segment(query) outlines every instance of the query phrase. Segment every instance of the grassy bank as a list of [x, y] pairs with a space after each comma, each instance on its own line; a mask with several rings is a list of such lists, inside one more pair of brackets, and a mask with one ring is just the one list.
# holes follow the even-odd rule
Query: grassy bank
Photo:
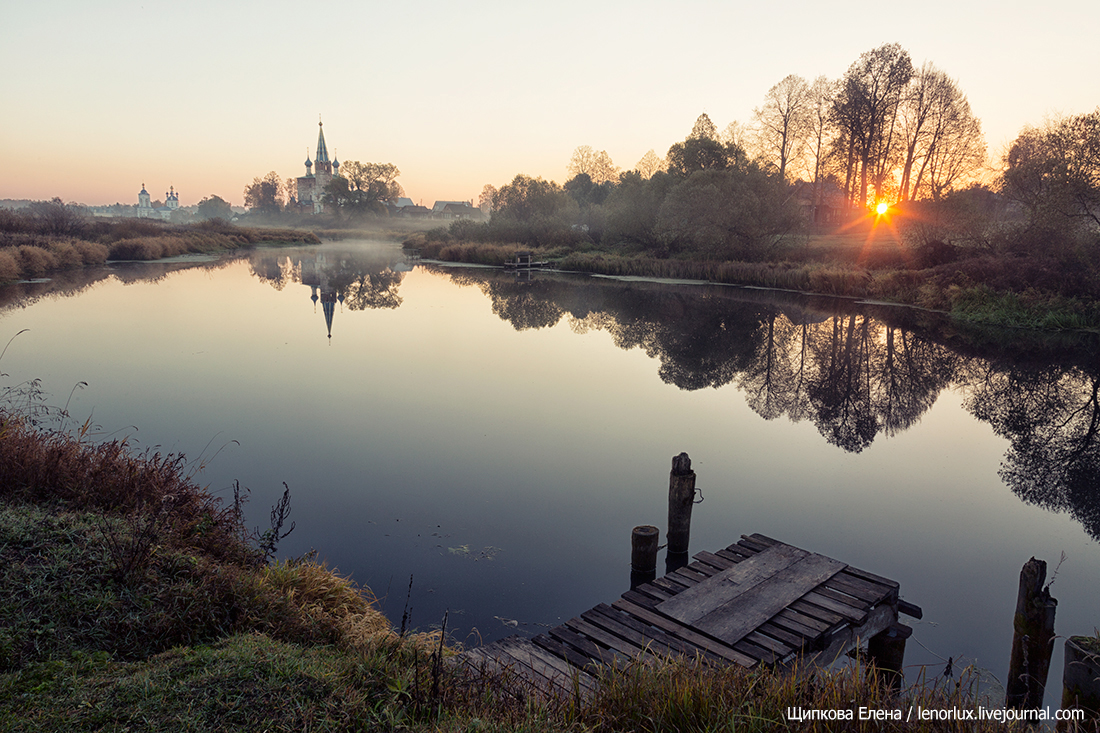
[[419, 249], [423, 258], [499, 266], [514, 259], [518, 251], [531, 251], [535, 259], [550, 261], [556, 269], [605, 275], [675, 279], [772, 288], [909, 305], [947, 314], [959, 325], [971, 328], [997, 327], [1051, 331], [1081, 330], [1100, 331], [1100, 301], [1090, 295], [1095, 286], [1086, 270], [1068, 271], [1049, 262], [977, 252], [936, 264], [936, 253], [925, 250], [908, 253], [896, 238], [869, 239], [863, 231], [842, 236], [833, 234], [801, 238], [782, 248], [782, 258], [766, 261], [738, 261], [676, 257], [655, 257], [645, 251], [631, 253], [594, 247], [531, 247], [515, 244], [460, 242], [444, 237], [420, 234], [406, 240], [405, 247]]
[[[0, 411], [0, 731], [220, 730], [611, 731], [813, 730], [815, 725], [785, 720], [787, 708], [837, 709], [971, 706], [975, 689], [971, 678], [931, 678], [897, 700], [860, 669], [789, 674], [705, 667], [683, 658], [606, 673], [592, 700], [532, 698], [507, 672], [485, 676], [446, 662], [458, 651], [440, 634], [399, 633], [377, 609], [370, 592], [309, 558], [276, 561], [273, 554], [286, 517], [285, 506], [265, 532], [246, 530], [238, 495], [221, 502], [189, 481], [189, 463], [180, 456], [135, 455], [124, 442], [91, 443], [81, 435], [33, 427], [27, 410], [13, 411], [11, 403], [34, 404], [33, 395], [13, 400], [9, 391], [6, 411]], [[855, 722], [851, 724], [817, 723], [819, 730], [944, 730], [925, 722]]]
[[312, 232], [278, 228], [241, 227], [215, 220], [192, 225], [176, 225], [141, 219], [91, 220], [75, 219], [64, 226], [46, 226], [43, 222], [8, 211], [0, 211], [0, 282], [43, 277], [59, 271], [91, 265], [101, 265], [110, 260], [153, 260], [186, 254], [217, 253], [252, 245], [281, 243], [316, 244], [321, 241]]

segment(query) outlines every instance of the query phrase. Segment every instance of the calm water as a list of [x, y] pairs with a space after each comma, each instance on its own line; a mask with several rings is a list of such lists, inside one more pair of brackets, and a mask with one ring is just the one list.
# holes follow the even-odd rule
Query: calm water
[[[2, 360], [9, 382], [38, 377], [61, 405], [77, 382], [69, 411], [137, 444], [205, 460], [198, 480], [224, 496], [235, 479], [251, 489], [250, 522], [263, 528], [285, 481], [292, 491], [294, 530], [279, 549], [292, 557], [310, 550], [375, 591], [392, 621], [400, 621], [412, 575], [411, 621], [421, 629], [439, 623], [446, 609], [458, 637], [489, 640], [512, 633], [533, 635], [625, 590], [629, 581], [629, 533], [634, 524], [665, 525], [669, 463], [679, 451], [689, 452], [705, 500], [695, 510], [691, 551], [724, 547], [744, 533], [762, 533], [900, 581], [902, 596], [924, 608], [906, 662], [940, 666], [951, 656], [1005, 677], [1020, 566], [1033, 554], [1054, 566], [1066, 555], [1053, 586], [1060, 634], [1091, 633], [1100, 622], [1099, 369], [1086, 359], [1025, 363], [954, 351], [926, 336], [928, 325], [843, 303], [760, 291], [535, 274], [529, 283], [491, 269], [410, 267], [392, 245], [345, 243], [304, 249], [269, 249], [226, 263], [127, 265], [0, 292], [2, 341], [24, 328]], [[1060, 643], [1051, 682], [1061, 680]]]

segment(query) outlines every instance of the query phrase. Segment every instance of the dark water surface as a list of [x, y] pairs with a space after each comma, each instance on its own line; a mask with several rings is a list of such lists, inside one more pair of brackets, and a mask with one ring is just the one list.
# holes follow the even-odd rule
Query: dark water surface
[[[0, 341], [25, 328], [0, 363], [10, 382], [37, 377], [61, 404], [77, 381], [89, 384], [73, 396], [69, 411], [145, 446], [209, 459], [197, 479], [224, 497], [235, 479], [251, 489], [250, 523], [266, 528], [268, 510], [288, 483], [297, 527], [279, 549], [291, 557], [315, 548], [328, 563], [374, 589], [391, 619], [399, 623], [411, 577], [411, 623], [421, 629], [440, 622], [446, 609], [458, 638], [491, 640], [514, 632], [531, 635], [618, 596], [629, 584], [629, 529], [639, 524], [665, 525], [671, 456], [688, 451], [705, 499], [695, 510], [691, 551], [714, 550], [757, 531], [900, 581], [902, 596], [925, 609], [906, 654], [910, 665], [977, 664], [1003, 681], [1007, 667], [1019, 570], [1031, 555], [1060, 566], [1054, 586], [1061, 635], [1092, 633], [1100, 621], [1100, 403], [1100, 368], [1088, 353], [1022, 360], [947, 347], [929, 315], [737, 288], [646, 283], [537, 273], [529, 283], [490, 269], [411, 267], [390, 244], [344, 243], [302, 249], [265, 249], [226, 263], [128, 265], [0, 291]], [[1059, 686], [1061, 642], [1050, 679]]]

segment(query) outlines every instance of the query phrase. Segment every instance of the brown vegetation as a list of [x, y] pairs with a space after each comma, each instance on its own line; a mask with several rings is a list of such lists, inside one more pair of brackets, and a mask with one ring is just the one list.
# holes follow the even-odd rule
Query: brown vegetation
[[321, 241], [312, 233], [289, 229], [238, 227], [222, 221], [212, 220], [193, 225], [174, 225], [147, 219], [96, 220], [84, 217], [67, 206], [56, 202], [37, 202], [28, 212], [0, 210], [0, 282], [37, 278], [60, 271], [91, 265], [102, 265], [108, 260], [151, 260], [191, 253], [213, 253], [264, 243], [289, 242], [315, 244]]

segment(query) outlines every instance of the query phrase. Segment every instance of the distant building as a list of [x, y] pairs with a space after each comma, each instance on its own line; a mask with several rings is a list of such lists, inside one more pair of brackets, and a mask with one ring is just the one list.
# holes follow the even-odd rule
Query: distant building
[[165, 195], [165, 206], [154, 208], [151, 201], [151, 197], [143, 184], [138, 196], [139, 200], [135, 215], [140, 218], [160, 219], [168, 222], [179, 208], [179, 197], [173, 186]]
[[480, 208], [474, 207], [470, 201], [436, 201], [432, 209], [431, 216], [435, 219], [451, 220], [464, 219], [481, 220], [484, 215]]
[[296, 202], [300, 212], [318, 214], [324, 212], [324, 205], [323, 201], [328, 185], [334, 178], [339, 176], [339, 162], [334, 158], [330, 163], [323, 131], [323, 123], [319, 122], [319, 134], [316, 153], [314, 162], [309, 159], [307, 149], [307, 157], [304, 164], [306, 169], [305, 175], [297, 178], [297, 193]]

